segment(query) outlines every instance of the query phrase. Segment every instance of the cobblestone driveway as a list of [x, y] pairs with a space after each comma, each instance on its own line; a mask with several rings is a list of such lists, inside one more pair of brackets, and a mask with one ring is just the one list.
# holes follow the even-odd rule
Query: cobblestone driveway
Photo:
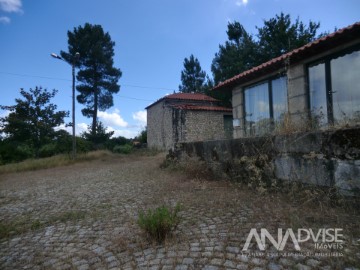
[[[352, 238], [342, 251], [343, 257], [329, 258], [314, 254], [303, 256], [296, 255], [292, 246], [287, 244], [285, 251], [294, 254], [268, 256], [277, 252], [272, 246], [263, 257], [241, 252], [250, 228], [265, 228], [275, 231], [279, 226], [286, 228], [288, 219], [280, 215], [274, 215], [274, 208], [282, 208], [278, 201], [272, 204], [266, 203], [259, 197], [245, 194], [242, 190], [225, 181], [203, 181], [192, 179], [181, 174], [158, 169], [162, 156], [107, 159], [53, 169], [0, 176], [0, 210], [1, 230], [10, 230], [10, 235], [0, 239], [0, 269], [176, 269], [327, 269], [356, 269], [360, 261], [358, 237]], [[179, 201], [183, 206], [182, 221], [174, 236], [162, 245], [155, 244], [148, 240], [136, 224], [138, 210], [165, 204], [173, 205]], [[312, 246], [304, 243], [301, 250], [312, 252]], [[256, 252], [258, 247], [251, 243], [251, 251]]]

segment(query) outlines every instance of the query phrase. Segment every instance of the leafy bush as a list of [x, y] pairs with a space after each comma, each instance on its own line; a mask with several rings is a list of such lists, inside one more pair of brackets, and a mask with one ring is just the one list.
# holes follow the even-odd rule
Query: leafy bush
[[122, 136], [117, 136], [119, 137], [111, 138], [104, 143], [106, 144], [104, 144], [106, 148], [107, 149], [111, 151], [113, 150], [115, 146], [128, 144], [132, 141], [131, 140], [126, 138]]
[[113, 149], [113, 151], [114, 153], [127, 154], [131, 153], [133, 149], [132, 145], [128, 144], [124, 144], [126, 145], [116, 145]]
[[[76, 147], [77, 153], [87, 153], [93, 150], [94, 150], [93, 146], [91, 142], [86, 140], [86, 139], [80, 137], [76, 137]], [[71, 147], [70, 149], [72, 149]]]
[[55, 143], [51, 143], [42, 146], [39, 151], [39, 157], [49, 157], [54, 155], [57, 154], [57, 145]]
[[164, 241], [171, 231], [176, 228], [180, 221], [178, 214], [180, 210], [180, 206], [181, 205], [177, 204], [174, 210], [169, 210], [169, 208], [165, 206], [159, 207], [153, 210], [149, 209], [146, 213], [142, 211], [139, 214], [138, 224], [149, 236], [155, 240], [160, 243]]

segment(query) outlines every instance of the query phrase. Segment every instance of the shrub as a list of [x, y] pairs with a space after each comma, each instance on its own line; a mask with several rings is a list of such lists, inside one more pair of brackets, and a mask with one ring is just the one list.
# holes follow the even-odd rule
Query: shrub
[[178, 203], [175, 208], [176, 209], [170, 210], [168, 207], [164, 206], [159, 207], [153, 210], [149, 209], [146, 213], [142, 211], [139, 214], [138, 224], [151, 238], [155, 240], [159, 243], [163, 242], [172, 230], [176, 228], [180, 221], [178, 214], [180, 210], [180, 206]]
[[113, 151], [114, 153], [127, 154], [131, 153], [133, 148], [132, 145], [126, 144], [124, 145], [116, 145], [113, 149]]
[[57, 145], [55, 143], [51, 143], [42, 146], [39, 151], [39, 157], [50, 157], [56, 154], [57, 154]]

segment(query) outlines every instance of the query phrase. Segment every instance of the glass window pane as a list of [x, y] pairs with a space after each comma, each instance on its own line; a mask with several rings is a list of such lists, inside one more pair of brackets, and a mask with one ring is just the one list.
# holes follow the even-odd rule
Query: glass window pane
[[271, 125], [269, 107], [268, 82], [261, 84], [245, 89], [245, 127], [247, 135], [263, 135], [269, 132]]
[[312, 116], [315, 126], [321, 127], [326, 125], [328, 123], [327, 114], [326, 86], [325, 73], [325, 65], [326, 64], [322, 63], [317, 65], [309, 67], [309, 78], [310, 100], [310, 108]]
[[274, 122], [281, 122], [284, 118], [284, 117], [288, 110], [287, 89], [287, 78], [284, 76], [277, 79], [271, 81], [272, 85], [273, 107], [273, 114]]
[[333, 97], [333, 102], [334, 124], [348, 124], [360, 122], [360, 51], [355, 51], [353, 53], [331, 60], [331, 81]]

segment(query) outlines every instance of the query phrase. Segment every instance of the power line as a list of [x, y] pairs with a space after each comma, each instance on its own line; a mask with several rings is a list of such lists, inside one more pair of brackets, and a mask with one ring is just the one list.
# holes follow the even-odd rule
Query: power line
[[147, 101], [154, 102], [154, 100], [142, 99], [132, 97], [124, 96], [117, 95], [117, 96], [122, 98], [135, 100], [142, 101]]
[[[68, 79], [52, 77], [42, 76], [25, 74], [13, 73], [0, 71], [0, 74], [10, 75], [12, 76], [27, 77], [40, 78], [54, 80], [71, 81], [73, 80]], [[135, 88], [152, 89], [162, 90], [173, 91], [177, 91], [174, 89], [170, 88], [158, 87], [144, 86], [129, 84], [121, 84], [121, 86], [131, 87]]]

